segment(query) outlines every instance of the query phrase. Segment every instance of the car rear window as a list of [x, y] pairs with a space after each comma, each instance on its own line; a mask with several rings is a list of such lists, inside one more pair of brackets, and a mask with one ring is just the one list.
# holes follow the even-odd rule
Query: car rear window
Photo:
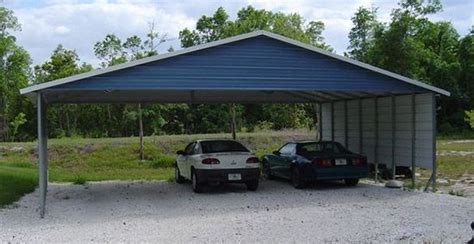
[[339, 154], [346, 153], [346, 150], [338, 143], [327, 142], [323, 142], [321, 143], [311, 143], [299, 144], [297, 148], [297, 154], [304, 156], [314, 156], [332, 154]]
[[241, 144], [235, 141], [231, 141], [219, 140], [217, 141], [202, 141], [201, 143], [202, 153], [210, 153], [229, 152], [249, 152], [249, 150]]

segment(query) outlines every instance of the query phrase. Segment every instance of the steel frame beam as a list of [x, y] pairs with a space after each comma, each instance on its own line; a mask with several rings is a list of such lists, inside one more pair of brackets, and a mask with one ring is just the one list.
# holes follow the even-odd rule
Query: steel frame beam
[[335, 138], [334, 121], [334, 102], [331, 102], [331, 141], [334, 142]]
[[414, 189], [416, 185], [416, 174], [415, 176], [416, 170], [416, 162], [415, 164], [416, 156], [416, 95], [412, 93], [411, 98], [411, 111], [412, 115], [411, 136], [411, 146], [412, 150], [411, 152], [412, 180], [412, 188]]
[[344, 139], [345, 147], [348, 148], [348, 102], [346, 99], [344, 102]]
[[378, 143], [379, 145], [378, 139], [379, 135], [378, 130], [379, 125], [378, 116], [378, 97], [375, 97], [374, 106], [374, 112], [375, 130], [374, 157], [374, 172], [375, 170], [374, 180], [377, 184], [378, 181]]
[[39, 183], [40, 205], [39, 213], [40, 211], [40, 217], [43, 218], [45, 214], [46, 206], [46, 201], [48, 182], [48, 168], [47, 145], [46, 118], [46, 113], [47, 105], [45, 102], [41, 93], [39, 93], [37, 97], [37, 110], [38, 132], [38, 143], [39, 179], [38, 177]]
[[432, 146], [433, 150], [432, 154], [433, 156], [433, 160], [432, 165], [433, 163], [432, 178], [432, 188], [433, 192], [436, 191], [436, 176], [437, 172], [436, 163], [436, 140], [437, 128], [436, 124], [437, 112], [437, 104], [436, 97], [435, 93], [431, 93], [432, 99], [432, 124], [433, 132], [432, 130], [433, 135]]
[[395, 95], [392, 95], [391, 98], [391, 136], [392, 140], [391, 147], [391, 158], [392, 176], [392, 180], [395, 180], [396, 176], [396, 169], [395, 156], [396, 136], [396, 99]]

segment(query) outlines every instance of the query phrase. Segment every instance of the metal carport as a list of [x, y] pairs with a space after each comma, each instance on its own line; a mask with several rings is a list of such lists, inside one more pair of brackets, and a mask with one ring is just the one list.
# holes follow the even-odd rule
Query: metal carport
[[436, 94], [451, 95], [447, 91], [324, 50], [278, 35], [263, 31], [256, 31], [245, 34], [132, 62], [69, 77], [24, 88], [20, 92], [29, 96], [37, 105], [38, 124], [40, 215], [44, 216], [48, 181], [47, 136], [45, 129], [47, 105], [55, 103], [313, 103], [319, 104], [320, 132], [319, 138], [338, 141], [348, 146], [350, 150], [367, 154], [369, 162], [432, 168], [434, 183], [436, 170], [435, 158], [436, 144]]

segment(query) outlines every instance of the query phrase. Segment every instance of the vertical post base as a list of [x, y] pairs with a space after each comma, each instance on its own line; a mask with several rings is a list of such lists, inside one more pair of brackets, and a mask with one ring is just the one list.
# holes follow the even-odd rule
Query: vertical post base
[[425, 187], [424, 192], [427, 192], [429, 188], [430, 184], [432, 187], [432, 192], [435, 192], [436, 190], [435, 173], [436, 172], [433, 172], [430, 177]]

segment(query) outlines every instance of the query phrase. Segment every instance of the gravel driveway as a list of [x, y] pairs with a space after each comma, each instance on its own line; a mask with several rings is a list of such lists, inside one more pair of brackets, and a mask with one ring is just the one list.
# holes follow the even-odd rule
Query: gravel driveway
[[451, 241], [461, 243], [471, 238], [472, 234], [469, 225], [474, 219], [474, 199], [428, 193], [410, 192], [362, 183], [354, 188], [348, 188], [340, 184], [330, 184], [303, 190], [294, 190], [287, 182], [273, 181], [263, 181], [257, 192], [247, 192], [243, 185], [231, 185], [212, 188], [209, 192], [202, 194], [193, 193], [189, 184], [181, 185], [169, 182], [122, 182], [93, 183], [84, 185], [50, 184], [47, 213], [45, 219], [39, 219], [37, 210], [38, 192], [27, 195], [13, 208], [0, 210], [0, 242], [113, 242], [219, 242], [312, 243], [326, 241], [336, 242], [399, 241]]

